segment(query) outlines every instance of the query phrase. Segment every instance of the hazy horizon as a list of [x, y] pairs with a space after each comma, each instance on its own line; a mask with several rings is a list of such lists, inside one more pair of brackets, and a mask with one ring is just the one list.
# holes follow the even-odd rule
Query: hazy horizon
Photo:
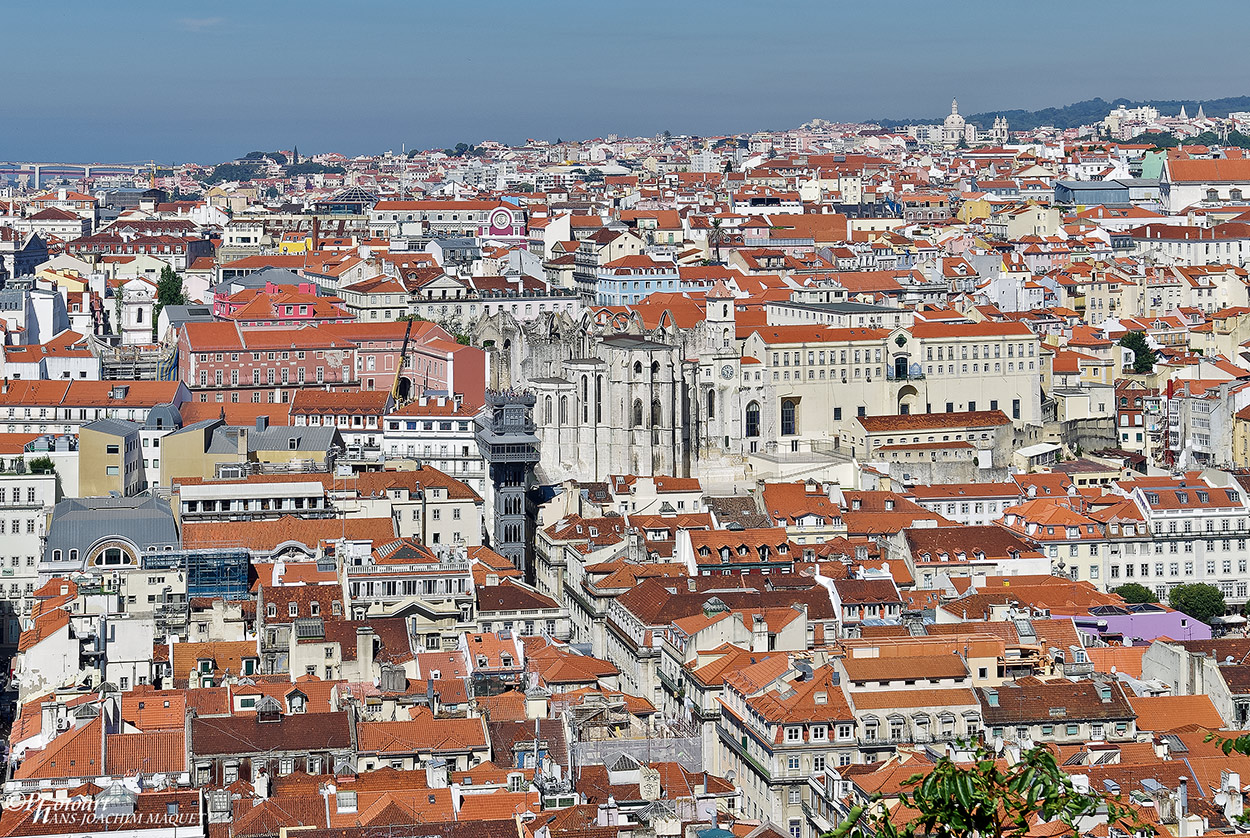
[[[664, 3], [646, 0], [601, 11], [585, 4], [488, 0], [452, 5], [378, 0], [348, 7], [316, 0], [251, 3], [227, 0], [207, 6], [146, 1], [117, 5], [74, 3], [70, 26], [61, 7], [21, 3], [5, 13], [10, 38], [4, 76], [24, 107], [0, 122], [0, 160], [217, 162], [253, 151], [299, 146], [302, 153], [370, 154], [494, 139], [514, 145], [531, 136], [550, 140], [661, 133], [712, 135], [794, 127], [815, 117], [844, 122], [884, 118], [941, 118], [956, 95], [963, 113], [1056, 107], [1087, 99], [1214, 99], [1243, 93], [1224, 89], [1240, 71], [1239, 26], [1212, 29], [1198, 23], [1215, 15], [1246, 16], [1245, 6], [1215, 1], [1200, 15], [1175, 17], [1176, 5], [1148, 0], [1127, 5], [1054, 3], [1035, 21], [1002, 13], [1002, 4], [973, 0], [950, 7], [907, 0], [848, 6], [804, 0], [764, 7], [735, 0]], [[1167, 67], [1142, 42], [1167, 36]], [[1169, 27], [1161, 32], [1155, 10], [1168, 15]]]

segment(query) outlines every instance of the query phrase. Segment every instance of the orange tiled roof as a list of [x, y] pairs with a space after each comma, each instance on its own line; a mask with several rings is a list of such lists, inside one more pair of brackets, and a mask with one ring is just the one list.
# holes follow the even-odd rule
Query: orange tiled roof
[[1128, 696], [1129, 702], [1137, 716], [1137, 728], [1144, 731], [1163, 732], [1188, 725], [1199, 725], [1214, 730], [1224, 728], [1224, 721], [1206, 694], [1199, 695]]

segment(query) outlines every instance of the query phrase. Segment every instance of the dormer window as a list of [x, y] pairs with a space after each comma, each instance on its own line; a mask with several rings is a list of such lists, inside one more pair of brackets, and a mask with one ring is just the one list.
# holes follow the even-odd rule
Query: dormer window
[[298, 604], [294, 602], [288, 602], [288, 613], [290, 617], [298, 617]]

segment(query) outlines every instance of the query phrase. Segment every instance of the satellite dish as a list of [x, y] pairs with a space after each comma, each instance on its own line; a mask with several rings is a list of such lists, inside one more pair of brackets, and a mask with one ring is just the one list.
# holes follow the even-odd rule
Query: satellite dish
[[1003, 738], [1000, 736], [994, 736], [992, 742], [993, 748], [996, 754], [1001, 754], [1003, 750], [1004, 744]]
[[1228, 794], [1221, 792], [1214, 796], [1213, 801], [1218, 807], [1223, 807], [1228, 804], [1229, 799]]

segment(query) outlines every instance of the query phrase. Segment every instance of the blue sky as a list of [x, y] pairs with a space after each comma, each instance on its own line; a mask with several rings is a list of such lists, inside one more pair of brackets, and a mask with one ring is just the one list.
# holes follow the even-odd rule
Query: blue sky
[[852, 4], [827, 0], [631, 0], [611, 3], [534, 0], [339, 0], [262, 0], [69, 2], [59, 4], [26, 2], [6, 4], [1, 26], [7, 33], [0, 72], [8, 105], [0, 119], [0, 160], [214, 162], [256, 149], [300, 147], [301, 154], [335, 149], [349, 154], [480, 141], [657, 133], [663, 130], [704, 135], [794, 126], [812, 117], [853, 120], [882, 116], [942, 116], [954, 94], [964, 112], [1062, 105], [1086, 98], [1210, 98], [1246, 94], [1241, 35], [1250, 16], [1245, 0], [1216, 0], [1189, 14], [1162, 0], [1026, 3], [1009, 0], [858, 0]]

